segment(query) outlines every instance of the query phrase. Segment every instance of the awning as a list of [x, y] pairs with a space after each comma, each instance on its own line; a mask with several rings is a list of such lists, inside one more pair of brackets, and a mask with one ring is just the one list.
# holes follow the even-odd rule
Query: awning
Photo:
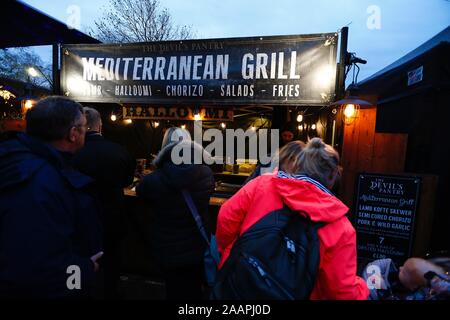
[[51, 45], [61, 43], [69, 44], [88, 43], [99, 43], [100, 41], [74, 29], [70, 29], [63, 23], [33, 8], [28, 5], [18, 1], [5, 1], [2, 5], [2, 17], [0, 20], [0, 48], [17, 47], [45, 45]]

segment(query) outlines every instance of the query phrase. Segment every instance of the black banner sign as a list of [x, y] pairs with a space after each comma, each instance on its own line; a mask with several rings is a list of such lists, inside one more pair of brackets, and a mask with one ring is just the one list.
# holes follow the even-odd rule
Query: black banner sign
[[420, 177], [386, 176], [367, 174], [361, 174], [358, 181], [357, 196], [354, 221], [357, 233], [357, 247], [358, 259], [363, 266], [368, 262], [378, 259], [390, 258], [398, 264], [402, 264], [411, 254], [416, 212], [418, 206], [419, 192], [421, 181]]
[[66, 45], [62, 49], [62, 65], [61, 82], [63, 93], [77, 101], [86, 102], [143, 103], [152, 104], [173, 104], [178, 103], [215, 105], [266, 104], [322, 105], [332, 101], [335, 93], [336, 58], [337, 34], [333, 33], [326, 34], [199, 40], [175, 41], [113, 45], [107, 44]]

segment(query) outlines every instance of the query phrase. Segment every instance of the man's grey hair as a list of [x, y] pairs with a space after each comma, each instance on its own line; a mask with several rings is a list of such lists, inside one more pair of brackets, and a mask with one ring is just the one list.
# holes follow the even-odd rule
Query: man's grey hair
[[86, 117], [87, 123], [88, 131], [92, 130], [92, 129], [97, 127], [102, 124], [101, 117], [100, 113], [95, 109], [90, 107], [84, 107], [83, 109]]
[[58, 96], [51, 96], [41, 100], [31, 109], [26, 114], [26, 132], [30, 135], [49, 142], [64, 139], [72, 128], [83, 115], [83, 109], [82, 105], [66, 97]]

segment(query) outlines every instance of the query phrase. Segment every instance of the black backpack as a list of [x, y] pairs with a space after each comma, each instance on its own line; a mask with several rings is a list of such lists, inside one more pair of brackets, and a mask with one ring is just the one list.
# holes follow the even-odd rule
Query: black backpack
[[283, 208], [269, 213], [256, 223], [240, 237], [236, 241], [227, 260], [217, 275], [216, 283], [211, 294], [211, 299], [230, 300], [299, 300], [308, 299], [313, 289], [320, 259], [319, 242], [317, 231], [324, 223], [315, 223], [297, 212], [293, 212], [287, 206]]

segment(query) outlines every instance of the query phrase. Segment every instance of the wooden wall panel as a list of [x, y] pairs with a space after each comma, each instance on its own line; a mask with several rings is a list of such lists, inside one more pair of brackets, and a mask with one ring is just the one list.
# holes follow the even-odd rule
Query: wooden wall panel
[[382, 172], [387, 174], [392, 173], [399, 173], [404, 171], [408, 138], [408, 134], [398, 134], [376, 133], [374, 141], [374, 148], [372, 160], [372, 172]]
[[375, 132], [376, 114], [376, 108], [371, 108], [369, 109], [364, 109], [360, 110], [360, 117], [356, 120], [360, 123], [358, 136], [359, 136], [357, 149], [357, 153], [358, 157], [356, 163], [355, 169], [359, 171], [367, 171], [371, 170], [372, 166], [372, 162], [374, 141]]
[[371, 169], [373, 146], [373, 137], [375, 133], [376, 110], [374, 107], [369, 109], [361, 109], [360, 108], [358, 118], [352, 123], [344, 125], [344, 138], [342, 152], [342, 159], [341, 163], [343, 167], [343, 175], [340, 190], [341, 200], [350, 207], [353, 202], [355, 183], [355, 179], [358, 172], [363, 171], [367, 171]]
[[351, 198], [353, 193], [355, 169], [358, 158], [358, 151], [359, 131], [360, 121], [354, 121], [353, 123], [344, 125], [344, 139], [342, 147], [341, 162], [343, 169], [343, 174], [339, 192], [343, 201], [347, 205], [352, 202]]
[[420, 194], [419, 207], [416, 214], [415, 229], [413, 240], [413, 256], [421, 256], [429, 251], [434, 213], [435, 196], [439, 177], [432, 175], [426, 175], [414, 173], [405, 173], [405, 168], [408, 140], [408, 134], [392, 133], [375, 133], [376, 115], [376, 107], [361, 110], [359, 116], [354, 123], [344, 126], [344, 139], [342, 147], [341, 163], [343, 167], [343, 175], [339, 195], [340, 199], [351, 209], [354, 201], [357, 175], [362, 172], [401, 175], [413, 175], [422, 177], [422, 188]]
[[350, 207], [353, 205], [355, 186], [357, 175], [362, 172], [369, 172], [390, 174], [393, 173], [401, 173], [404, 171], [407, 143], [407, 134], [395, 134], [375, 133], [376, 117], [376, 107], [371, 108], [360, 109], [358, 118], [352, 123], [344, 126], [344, 138], [342, 152], [342, 159], [341, 163], [344, 169], [343, 173], [342, 182], [339, 194], [344, 203]]

